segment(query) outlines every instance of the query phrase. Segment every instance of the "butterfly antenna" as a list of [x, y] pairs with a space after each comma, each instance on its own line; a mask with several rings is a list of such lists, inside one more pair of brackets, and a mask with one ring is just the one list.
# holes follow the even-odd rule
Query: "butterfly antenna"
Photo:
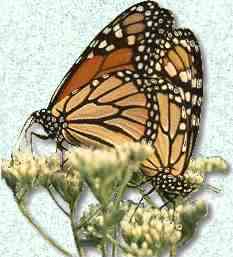
[[34, 119], [32, 115], [30, 115], [25, 122], [20, 132], [15, 145], [13, 149], [17, 151], [20, 151], [20, 144], [22, 140], [23, 135], [24, 137], [26, 142], [27, 142], [27, 138], [26, 136], [29, 128], [30, 128], [34, 121]]
[[216, 187], [209, 184], [204, 184], [204, 186], [202, 186], [208, 190], [213, 191], [215, 193], [221, 193], [222, 191], [222, 190]]

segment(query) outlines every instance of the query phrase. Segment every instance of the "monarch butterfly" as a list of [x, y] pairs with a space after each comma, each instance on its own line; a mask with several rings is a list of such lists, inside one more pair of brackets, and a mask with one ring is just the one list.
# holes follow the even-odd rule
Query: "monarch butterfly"
[[58, 149], [63, 150], [66, 143], [77, 146], [100, 147], [104, 145], [112, 147], [117, 144], [131, 141], [144, 142], [153, 146], [154, 154], [142, 164], [141, 169], [145, 175], [152, 178], [152, 185], [168, 199], [178, 195], [186, 196], [194, 189], [185, 180], [183, 175], [188, 165], [195, 143], [199, 128], [202, 97], [202, 66], [201, 55], [197, 40], [192, 32], [188, 29], [175, 29], [174, 17], [170, 11], [159, 7], [158, 3], [151, 1], [145, 1], [131, 7], [121, 14], [99, 33], [67, 73], [53, 95], [47, 109], [34, 112], [30, 118], [30, 127], [34, 122], [42, 125], [47, 135], [44, 139], [48, 138], [55, 139]]

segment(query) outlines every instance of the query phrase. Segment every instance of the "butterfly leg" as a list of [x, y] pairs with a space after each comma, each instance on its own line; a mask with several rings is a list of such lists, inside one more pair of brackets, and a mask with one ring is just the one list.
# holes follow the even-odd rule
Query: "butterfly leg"
[[177, 195], [175, 194], [171, 197], [170, 195], [170, 199], [166, 202], [160, 207], [160, 210], [167, 206], [167, 205], [171, 203], [173, 206], [174, 209], [175, 207], [175, 200], [177, 197]]
[[161, 210], [165, 207], [169, 205], [170, 204], [172, 204], [173, 211], [172, 218], [173, 222], [175, 217], [175, 215], [174, 217], [176, 204], [175, 199], [178, 197], [176, 196], [178, 195], [174, 194], [171, 196], [170, 194], [170, 199], [161, 206], [160, 209]]
[[60, 167], [62, 171], [63, 169], [65, 164], [68, 160], [67, 158], [66, 160], [64, 154], [66, 150], [67, 152], [67, 150], [63, 145], [62, 147], [62, 142], [58, 144], [57, 143], [56, 149], [56, 153], [59, 149], [60, 153]]
[[137, 210], [141, 204], [144, 198], [149, 195], [153, 192], [154, 192], [155, 189], [154, 188], [150, 189], [147, 193], [143, 194], [136, 207], [130, 219], [131, 222], [132, 218], [135, 214]]
[[64, 152], [66, 150], [62, 149], [61, 148], [60, 155], [60, 166], [62, 171], [63, 169], [65, 164], [68, 160], [68, 158], [65, 159]]
[[33, 136], [34, 136], [43, 140], [48, 140], [49, 138], [49, 136], [43, 135], [33, 132], [31, 132], [30, 135], [30, 141], [31, 151], [33, 154], [32, 140]]

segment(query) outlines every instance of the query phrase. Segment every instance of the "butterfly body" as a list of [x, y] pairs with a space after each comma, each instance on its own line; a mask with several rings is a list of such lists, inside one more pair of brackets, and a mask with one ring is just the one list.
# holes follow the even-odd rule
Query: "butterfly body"
[[152, 184], [155, 189], [164, 193], [168, 199], [175, 195], [180, 195], [184, 196], [194, 190], [185, 180], [183, 175], [187, 168], [195, 143], [199, 129], [202, 98], [202, 68], [201, 55], [198, 43], [193, 33], [188, 29], [179, 29], [175, 28], [174, 18], [170, 11], [159, 7], [157, 3], [150, 1], [145, 1], [131, 7], [121, 14], [99, 33], [67, 73], [55, 92], [47, 108], [32, 114], [33, 122], [40, 123], [50, 138], [56, 141], [58, 148], [63, 149], [66, 143], [74, 146], [97, 147], [108, 146], [112, 147], [123, 142], [140, 142], [150, 144], [154, 149], [154, 154], [143, 163], [141, 168], [145, 176], [153, 177]]
[[174, 176], [168, 173], [169, 171], [164, 170], [154, 176], [152, 181], [152, 185], [157, 191], [161, 193], [164, 198], [170, 201], [173, 201], [176, 197], [180, 196], [185, 197], [189, 195], [190, 193], [196, 189], [194, 185], [187, 181], [184, 176], [178, 175], [179, 176]]

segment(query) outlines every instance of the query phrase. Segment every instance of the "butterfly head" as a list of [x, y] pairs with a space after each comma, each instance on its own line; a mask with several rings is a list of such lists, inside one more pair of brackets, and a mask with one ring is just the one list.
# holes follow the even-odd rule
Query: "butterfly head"
[[55, 138], [60, 130], [61, 125], [58, 119], [52, 114], [50, 110], [44, 109], [42, 109], [38, 111], [35, 111], [32, 115], [34, 123], [36, 123], [42, 125], [43, 128], [50, 138]]

